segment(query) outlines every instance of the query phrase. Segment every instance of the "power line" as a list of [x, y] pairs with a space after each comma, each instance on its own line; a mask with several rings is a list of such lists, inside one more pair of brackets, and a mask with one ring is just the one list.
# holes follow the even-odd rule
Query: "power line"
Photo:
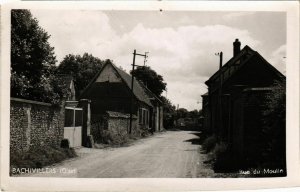
[[135, 60], [136, 56], [143, 56], [144, 58], [144, 67], [147, 60], [147, 53], [148, 53], [150, 52], [145, 52], [145, 54], [140, 54], [136, 52], [136, 49], [134, 49], [133, 56], [132, 71], [131, 88], [132, 93], [131, 98], [130, 116], [130, 121], [129, 134], [131, 134], [132, 130], [132, 124], [133, 108], [134, 94], [133, 90], [134, 86], [133, 88], [134, 78], [134, 72], [135, 66], [140, 66], [135, 64]]

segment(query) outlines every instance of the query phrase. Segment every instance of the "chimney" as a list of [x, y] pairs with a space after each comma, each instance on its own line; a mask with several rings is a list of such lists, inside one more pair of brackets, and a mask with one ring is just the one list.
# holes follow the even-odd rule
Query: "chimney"
[[240, 51], [241, 42], [237, 39], [236, 38], [234, 43], [233, 41], [233, 57], [235, 57]]

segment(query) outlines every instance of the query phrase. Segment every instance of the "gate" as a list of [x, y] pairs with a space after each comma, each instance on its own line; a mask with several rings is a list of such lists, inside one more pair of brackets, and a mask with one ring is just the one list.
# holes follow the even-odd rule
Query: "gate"
[[83, 119], [82, 112], [82, 108], [69, 107], [65, 107], [65, 114], [64, 133], [64, 138], [69, 140], [70, 143], [70, 147], [81, 147], [82, 145], [82, 125]]

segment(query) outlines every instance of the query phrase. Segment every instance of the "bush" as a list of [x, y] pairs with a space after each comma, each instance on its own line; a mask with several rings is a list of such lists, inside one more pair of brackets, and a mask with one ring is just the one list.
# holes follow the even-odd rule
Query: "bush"
[[208, 153], [213, 149], [214, 149], [215, 146], [217, 142], [217, 139], [215, 135], [213, 135], [208, 137], [204, 140], [204, 141], [202, 145], [202, 149], [207, 153]]
[[225, 154], [228, 150], [228, 145], [224, 142], [219, 142], [221, 143], [217, 143], [212, 151], [216, 158], [221, 156]]
[[128, 142], [129, 138], [129, 135], [120, 133], [112, 133], [107, 130], [102, 130], [101, 133], [100, 137], [97, 141], [97, 143], [107, 144], [112, 145], [122, 145]]
[[64, 152], [68, 158], [72, 158], [77, 156], [77, 155], [74, 149], [72, 148], [68, 149], [63, 149]]
[[213, 168], [215, 172], [220, 172], [224, 173], [235, 172], [242, 168], [241, 166], [241, 162], [237, 159], [234, 156], [231, 152], [229, 148], [227, 143], [223, 142], [219, 142], [221, 143], [217, 143], [212, 151], [213, 159], [214, 159]]
[[151, 135], [150, 129], [149, 129], [145, 127], [141, 127], [140, 130], [140, 136], [143, 137], [147, 137], [147, 136]]
[[70, 143], [68, 139], [63, 139], [61, 142], [61, 148], [70, 148]]
[[102, 130], [100, 136], [99, 140], [97, 141], [100, 143], [107, 144], [111, 144], [113, 140], [111, 134], [108, 130]]
[[93, 135], [88, 135], [87, 138], [87, 144], [86, 142], [87, 146], [85, 147], [92, 148], [93, 148], [94, 142]]
[[123, 145], [127, 143], [128, 143], [129, 139], [128, 135], [124, 134], [116, 134], [112, 135], [112, 144], [115, 145]]

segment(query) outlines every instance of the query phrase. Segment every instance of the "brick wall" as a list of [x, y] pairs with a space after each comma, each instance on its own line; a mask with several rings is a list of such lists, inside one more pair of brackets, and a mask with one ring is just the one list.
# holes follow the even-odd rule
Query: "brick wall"
[[59, 147], [60, 143], [63, 138], [64, 124], [64, 107], [55, 107], [48, 103], [45, 103], [28, 100], [13, 98], [11, 98], [10, 115], [10, 148], [11, 152], [25, 152], [32, 148], [43, 146], [48, 146]]

